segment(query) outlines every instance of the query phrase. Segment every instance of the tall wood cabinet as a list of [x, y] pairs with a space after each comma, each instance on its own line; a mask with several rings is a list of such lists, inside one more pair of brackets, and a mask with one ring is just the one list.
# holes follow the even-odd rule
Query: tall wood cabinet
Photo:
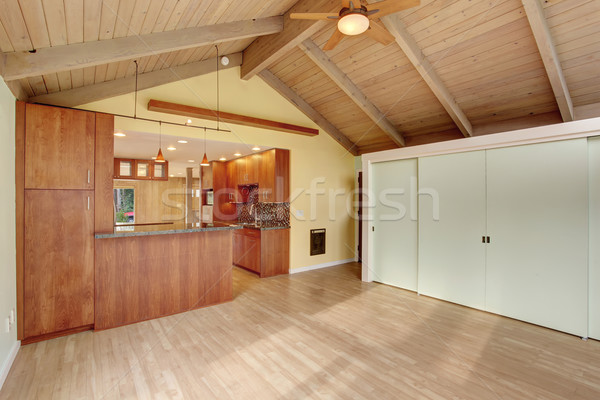
[[[112, 198], [113, 117], [103, 114], [22, 103], [17, 103], [16, 167], [17, 197], [17, 225], [18, 335], [25, 343], [74, 331], [94, 327], [94, 232], [113, 230]], [[100, 206], [96, 211], [96, 202]]]
[[258, 180], [260, 201], [267, 202], [289, 202], [289, 171], [290, 155], [289, 150], [279, 149], [273, 149], [261, 153], [261, 159]]

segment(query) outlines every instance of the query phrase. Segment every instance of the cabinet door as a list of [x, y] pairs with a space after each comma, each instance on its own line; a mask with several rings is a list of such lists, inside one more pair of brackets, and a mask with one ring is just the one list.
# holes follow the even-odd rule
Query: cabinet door
[[26, 190], [25, 195], [24, 284], [24, 337], [26, 338], [89, 325], [94, 323], [94, 195], [94, 191], [54, 190]]
[[237, 180], [238, 185], [244, 185], [249, 183], [248, 180], [247, 170], [246, 166], [247, 162], [247, 158], [246, 157], [242, 157], [235, 160], [234, 161], [236, 165], [237, 179]]
[[274, 186], [274, 202], [289, 202], [289, 150], [276, 149], [275, 152]]
[[246, 171], [248, 178], [248, 184], [257, 184], [259, 181], [259, 174], [261, 154], [254, 154], [249, 156], [246, 162]]
[[235, 231], [233, 239], [233, 256], [234, 264], [241, 266], [256, 272], [260, 272], [261, 265], [260, 250], [260, 231], [248, 233], [244, 230], [240, 232]]
[[231, 161], [227, 162], [226, 169], [227, 167], [227, 185], [231, 190], [231, 192], [228, 199], [232, 202], [238, 202], [238, 173], [236, 160]]
[[95, 114], [90, 112], [27, 104], [26, 109], [25, 160], [25, 189], [94, 189], [94, 153], [95, 131]]
[[487, 174], [488, 234], [491, 238], [491, 243], [487, 245], [486, 293], [486, 306], [489, 311], [581, 336], [587, 336], [588, 304], [588, 151], [586, 138], [558, 142], [538, 144], [491, 150], [487, 152]]
[[383, 283], [414, 291], [417, 289], [417, 159], [377, 163], [372, 166], [372, 185], [374, 198], [369, 200], [376, 206], [372, 209], [373, 213], [372, 249], [372, 265], [374, 280]]
[[463, 153], [429, 157], [419, 159], [419, 214], [418, 289], [419, 293], [479, 309], [485, 309], [485, 268], [486, 244], [481, 241], [486, 232], [486, 196], [485, 151]]
[[270, 202], [274, 201], [275, 172], [275, 150], [269, 150], [261, 153], [261, 159], [259, 173], [259, 193], [260, 201], [266, 202]]
[[590, 211], [589, 219], [590, 223], [589, 228], [590, 237], [589, 238], [589, 291], [589, 337], [596, 339], [600, 339], [600, 246], [598, 245], [600, 242], [600, 137], [596, 137], [588, 139], [589, 153], [589, 213]]

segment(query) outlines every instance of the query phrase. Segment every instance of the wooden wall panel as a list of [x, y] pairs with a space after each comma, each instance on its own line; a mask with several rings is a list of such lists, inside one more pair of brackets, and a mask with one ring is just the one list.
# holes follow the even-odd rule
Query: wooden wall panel
[[114, 218], [113, 193], [114, 155], [114, 116], [106, 114], [97, 114], [96, 115], [95, 159], [95, 233], [108, 233], [113, 232]]
[[96, 296], [95, 329], [105, 329], [191, 310], [233, 300], [232, 275], [232, 231], [214, 231], [171, 235], [161, 235], [105, 239], [96, 239]]
[[185, 219], [185, 197], [186, 187], [185, 178], [170, 178], [166, 181], [144, 180], [113, 180], [113, 188], [131, 188], [135, 190], [134, 198], [135, 206], [135, 223], [144, 223], [142, 224], [182, 221]]

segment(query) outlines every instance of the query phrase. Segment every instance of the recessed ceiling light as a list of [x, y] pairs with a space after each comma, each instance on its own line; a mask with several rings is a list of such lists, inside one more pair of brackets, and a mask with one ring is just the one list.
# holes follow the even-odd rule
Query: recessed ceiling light
[[189, 142], [186, 140], [179, 140], [177, 142], [182, 144], [186, 144]]
[[178, 175], [183, 175], [183, 173], [181, 172], [179, 172]]
[[224, 157], [222, 157], [218, 160], [223, 161], [225, 161], [228, 160]]
[[234, 154], [235, 157], [240, 157], [242, 154], [238, 152], [237, 152], [235, 153]]
[[114, 133], [114, 136], [121, 137], [125, 137], [126, 135], [126, 134], [121, 132], [118, 132]]
[[169, 175], [169, 177], [175, 177], [175, 175]]
[[187, 124], [192, 124], [192, 120], [190, 119], [188, 119], [187, 122]]
[[168, 147], [167, 150], [172, 151], [176, 150], [176, 148], [171, 146], [172, 147]]
[[256, 146], [251, 149], [254, 151], [259, 151], [262, 149], [260, 147]]
[[151, 158], [154, 160], [156, 160], [157, 157], [155, 156]]
[[194, 160], [188, 160], [189, 163], [193, 163], [196, 161]]

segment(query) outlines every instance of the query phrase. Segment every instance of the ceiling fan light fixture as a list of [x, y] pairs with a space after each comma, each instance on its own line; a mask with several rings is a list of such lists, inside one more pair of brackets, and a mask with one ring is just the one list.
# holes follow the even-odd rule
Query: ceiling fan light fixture
[[346, 35], [352, 36], [361, 34], [365, 32], [369, 27], [370, 23], [368, 17], [361, 13], [357, 12], [355, 13], [349, 13], [341, 18], [338, 22], [338, 30]]

